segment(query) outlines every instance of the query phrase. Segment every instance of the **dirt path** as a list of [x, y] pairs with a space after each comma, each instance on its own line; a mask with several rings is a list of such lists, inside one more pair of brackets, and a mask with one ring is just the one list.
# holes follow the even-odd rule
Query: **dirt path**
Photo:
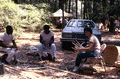
[[[32, 70], [37, 70], [35, 69], [34, 68], [38, 68], [37, 71], [33, 73], [40, 79], [46, 78], [49, 79], [54, 79], [52, 78], [58, 79], [56, 78], [61, 79], [73, 79], [78, 77], [74, 75], [70, 75], [70, 73], [65, 73], [62, 71], [60, 71], [60, 70], [69, 71], [71, 72], [74, 67], [75, 59], [77, 54], [74, 51], [64, 50], [61, 49], [61, 41], [60, 43], [61, 32], [54, 32], [55, 36], [55, 43], [57, 48], [56, 55], [57, 57], [56, 62], [50, 62], [46, 60], [47, 61], [39, 61], [39, 56], [27, 56], [25, 55], [28, 51], [25, 49], [29, 46], [37, 46], [39, 43], [39, 33], [23, 33], [16, 41], [17, 44], [19, 48], [19, 52], [17, 57], [19, 62], [16, 66], [13, 66], [13, 68], [17, 69], [17, 67], [22, 70], [19, 72], [19, 74], [21, 73], [21, 72], [26, 70], [26, 72], [28, 72], [28, 71], [30, 72], [25, 74], [27, 75], [24, 75], [22, 74], [22, 76], [26, 76], [25, 77], [24, 79], [31, 79], [29, 78], [34, 79], [28, 76], [29, 74], [33, 74], [32, 71], [30, 71], [29, 68], [33, 68], [34, 69]], [[104, 77], [109, 78], [117, 78], [115, 79], [119, 78], [119, 74], [118, 76], [116, 73], [115, 67], [107, 67], [107, 76], [104, 76], [104, 70], [102, 66], [100, 65], [96, 65], [93, 67], [97, 69], [98, 73], [93, 75], [84, 75], [80, 73], [80, 74], [77, 75], [81, 75], [81, 78], [85, 78], [89, 79], [100, 78], [100, 79]], [[120, 43], [117, 42], [120, 42], [120, 39], [116, 39], [115, 37], [116, 36], [108, 33], [109, 32], [106, 32], [102, 33], [102, 41], [108, 44], [114, 44], [120, 45]], [[15, 78], [14, 77], [13, 74], [11, 77], [8, 71], [7, 73], [7, 68], [5, 72], [5, 73], [6, 74], [1, 77], [0, 75], [1, 79], [2, 78], [7, 76], [12, 78], [11, 79]], [[49, 70], [48, 66], [49, 67], [55, 68], [57, 69], [61, 69], [59, 70], [53, 71], [55, 70], [53, 69], [54, 70]], [[18, 74], [18, 73], [16, 73], [18, 76], [15, 76], [19, 79], [21, 78], [21, 75], [19, 75]], [[47, 76], [49, 75], [45, 75], [45, 73], [49, 73], [53, 75]], [[48, 67], [43, 70], [42, 71], [41, 67]], [[53, 73], [56, 73], [54, 76]], [[79, 76], [78, 79], [80, 78]], [[112, 43], [111, 42], [112, 40]], [[47, 71], [44, 71], [45, 70]], [[113, 73], [110, 73], [111, 72]]]

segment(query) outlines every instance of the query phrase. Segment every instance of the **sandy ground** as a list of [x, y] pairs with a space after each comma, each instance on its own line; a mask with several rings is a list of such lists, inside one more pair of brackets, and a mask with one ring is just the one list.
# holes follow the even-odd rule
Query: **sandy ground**
[[[5, 66], [5, 73], [4, 75], [0, 75], [0, 78], [3, 79], [22, 79], [33, 79], [37, 78], [42, 79], [120, 79], [119, 74], [115, 67], [106, 67], [106, 72], [105, 74], [104, 68], [100, 65], [98, 64], [93, 67], [99, 72], [97, 73], [92, 75], [88, 75], [81, 73], [77, 73], [77, 75], [73, 73], [71, 73], [74, 67], [75, 60], [77, 53], [73, 52], [75, 51], [66, 50], [62, 50], [61, 45], [60, 39], [61, 35], [61, 32], [54, 32], [55, 36], [55, 43], [57, 48], [56, 55], [56, 61], [54, 62], [49, 62], [48, 60], [44, 61], [39, 61], [39, 56], [28, 56], [24, 55], [29, 51], [25, 49], [29, 46], [34, 46], [36, 47], [39, 43], [39, 33], [24, 33], [18, 38], [16, 38], [16, 42], [19, 48], [19, 52], [17, 57], [18, 59], [18, 64], [16, 65], [7, 65]], [[104, 31], [104, 33], [102, 30], [102, 41], [108, 45], [110, 44], [119, 46], [120, 44], [120, 38], [116, 38], [115, 35]], [[11, 71], [12, 72], [13, 69], [16, 69], [16, 73], [15, 71], [12, 75], [12, 73], [8, 72], [9, 70], [6, 69], [7, 68], [8, 68], [10, 67], [12, 68]], [[43, 52], [46, 53], [47, 53], [47, 51]], [[42, 67], [45, 67], [43, 70]], [[20, 71], [17, 71], [18, 69]], [[31, 71], [32, 69], [33, 71], [33, 72]], [[60, 71], [63, 70], [65, 71]], [[36, 67], [37, 69], [35, 69]], [[34, 71], [36, 70], [36, 72]], [[50, 68], [51, 67], [53, 68]], [[54, 69], [55, 68], [57, 69]], [[67, 71], [69, 72], [66, 72]], [[34, 77], [31, 77], [32, 76]]]

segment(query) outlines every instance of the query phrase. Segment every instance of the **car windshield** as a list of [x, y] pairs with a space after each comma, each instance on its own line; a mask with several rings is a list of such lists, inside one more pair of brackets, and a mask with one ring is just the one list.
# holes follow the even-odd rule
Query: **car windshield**
[[67, 26], [68, 27], [73, 27], [77, 25], [78, 24], [74, 21], [70, 21]]
[[83, 21], [78, 21], [77, 24], [78, 27], [84, 27]]
[[94, 28], [94, 23], [91, 21], [84, 21], [84, 26], [87, 27]]
[[94, 23], [91, 21], [77, 21], [79, 22], [74, 21], [70, 21], [68, 25], [66, 26], [69, 27], [76, 27], [74, 26], [81, 27], [89, 27], [94, 28]]

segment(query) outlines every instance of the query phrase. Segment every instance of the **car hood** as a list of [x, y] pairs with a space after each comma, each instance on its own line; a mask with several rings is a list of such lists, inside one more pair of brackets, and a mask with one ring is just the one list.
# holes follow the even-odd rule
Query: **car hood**
[[[69, 33], [84, 33], [84, 28], [82, 27], [77, 28], [79, 27], [65, 27], [62, 32]], [[101, 33], [98, 29], [94, 29], [93, 27], [92, 32], [93, 30], [93, 34], [101, 34]]]

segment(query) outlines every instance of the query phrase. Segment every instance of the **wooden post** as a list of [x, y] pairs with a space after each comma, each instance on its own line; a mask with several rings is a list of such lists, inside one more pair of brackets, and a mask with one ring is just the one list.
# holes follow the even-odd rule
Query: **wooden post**
[[4, 64], [2, 63], [0, 63], [0, 75], [4, 74]]

